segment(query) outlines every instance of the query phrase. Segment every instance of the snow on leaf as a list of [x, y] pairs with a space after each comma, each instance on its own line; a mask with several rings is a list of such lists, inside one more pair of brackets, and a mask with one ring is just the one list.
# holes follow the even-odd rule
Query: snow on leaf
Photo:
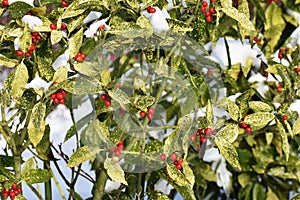
[[124, 185], [128, 185], [127, 181], [125, 179], [125, 175], [123, 170], [118, 163], [114, 162], [111, 158], [107, 158], [104, 163], [104, 167], [107, 171], [108, 176], [113, 180], [111, 181], [113, 181], [124, 184]]

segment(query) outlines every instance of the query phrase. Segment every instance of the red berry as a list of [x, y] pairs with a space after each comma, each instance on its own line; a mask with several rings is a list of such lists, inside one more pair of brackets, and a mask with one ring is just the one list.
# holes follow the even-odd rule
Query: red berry
[[32, 42], [35, 43], [37, 42], [37, 39], [32, 39]]
[[192, 142], [196, 140], [197, 138], [197, 136], [196, 135], [192, 135], [191, 134], [190, 139]]
[[141, 111], [140, 114], [141, 119], [142, 118], [146, 116], [146, 112], [145, 111]]
[[33, 12], [30, 11], [26, 12], [26, 15], [32, 15], [32, 13]]
[[281, 59], [285, 56], [281, 53], [279, 53], [278, 56], [279, 59]]
[[105, 24], [101, 24], [98, 28], [98, 30], [104, 30], [105, 28]]
[[28, 52], [26, 52], [25, 55], [25, 57], [30, 57], [31, 54]]
[[282, 52], [283, 50], [283, 48], [281, 46], [279, 49], [279, 52]]
[[60, 92], [56, 94], [56, 98], [60, 100], [63, 99], [64, 99], [64, 97], [62, 93]]
[[116, 84], [115, 87], [119, 89], [121, 88], [121, 84]]
[[214, 14], [215, 12], [215, 8], [213, 7], [212, 6], [209, 10], [210, 13]]
[[122, 144], [118, 144], [118, 148], [119, 150], [123, 150], [124, 149], [124, 145]]
[[19, 193], [18, 190], [15, 190], [13, 191], [15, 195], [16, 197]]
[[182, 167], [183, 166], [179, 164], [175, 166], [176, 168], [176, 169], [180, 170]]
[[274, 86], [277, 88], [280, 88], [280, 86], [281, 88], [280, 83], [278, 83]]
[[50, 23], [50, 29], [52, 30], [56, 30], [57, 28], [56, 24], [52, 23], [51, 25]]
[[115, 154], [115, 156], [120, 156], [121, 153], [119, 149], [116, 149]]
[[285, 49], [285, 52], [288, 52], [289, 50], [289, 48], [287, 46]]
[[3, 189], [3, 193], [9, 193], [11, 191], [5, 188]]
[[182, 165], [183, 161], [182, 159], [181, 159], [177, 161], [178, 165]]
[[161, 154], [160, 157], [161, 160], [165, 160], [166, 158], [166, 154]]
[[298, 73], [300, 72], [300, 68], [294, 68], [294, 70], [297, 74]]
[[22, 50], [17, 50], [16, 52], [17, 56], [23, 56], [23, 54], [24, 54]]
[[87, 57], [86, 56], [84, 53], [81, 53], [80, 56], [83, 60]]
[[63, 0], [62, 2], [61, 0], [61, 4], [63, 7], [67, 7], [68, 5], [68, 3], [67, 2]]
[[288, 118], [288, 116], [287, 115], [283, 115], [282, 118], [282, 120], [287, 120]]
[[205, 14], [206, 17], [211, 15], [211, 12], [210, 11], [206, 11]]
[[12, 190], [9, 194], [9, 195], [12, 200], [15, 196], [15, 194]]
[[41, 40], [41, 38], [39, 35], [37, 36], [36, 37], [37, 40]]
[[155, 113], [155, 109], [153, 108], [148, 108], [148, 113], [150, 114], [154, 114]]
[[252, 128], [249, 126], [245, 128], [245, 130], [247, 133], [251, 133], [252, 132]]
[[110, 107], [111, 105], [111, 100], [106, 100], [105, 102], [105, 106]]
[[59, 102], [60, 101], [56, 98], [54, 98], [53, 101], [53, 103], [58, 104]]
[[62, 97], [65, 97], [67, 96], [67, 92], [63, 90], [62, 89], [60, 93], [64, 96]]
[[245, 128], [249, 126], [244, 122], [243, 121], [240, 125], [240, 127]]
[[206, 136], [207, 135], [209, 134], [213, 131], [212, 130], [211, 128], [205, 128], [204, 132]]
[[101, 98], [100, 96], [101, 100], [107, 100], [108, 96], [107, 94], [101, 94]]
[[277, 89], [278, 92], [283, 92], [283, 88], [280, 87], [278, 88]]
[[207, 75], [211, 76], [212, 74], [213, 76], [213, 72], [210, 70], [208, 70], [207, 73]]
[[80, 56], [79, 55], [76, 59], [77, 62], [82, 62], [83, 60], [84, 59]]
[[21, 194], [22, 192], [22, 188], [17, 188], [18, 193]]
[[170, 160], [172, 161], [176, 161], [177, 159], [177, 154], [175, 152], [170, 155]]
[[36, 46], [33, 44], [32, 43], [29, 49], [29, 51], [33, 51], [36, 50]]
[[152, 120], [153, 118], [153, 114], [148, 113], [147, 116], [148, 120]]
[[149, 7], [145, 9], [149, 12], [147, 13], [155, 13], [156, 11], [157, 10], [153, 7]]
[[202, 6], [201, 6], [200, 10], [203, 12], [205, 12], [206, 11], [206, 7]]
[[212, 22], [212, 16], [206, 16], [206, 22], [209, 22], [207, 23]]
[[205, 137], [200, 137], [200, 142], [203, 143], [207, 140], [206, 139]]
[[207, 7], [208, 5], [209, 4], [205, 1], [203, 1], [202, 4], [203, 7]]
[[3, 0], [2, 3], [3, 6], [9, 6], [9, 4], [8, 0]]
[[2, 195], [5, 199], [6, 198], [9, 196], [9, 193], [7, 192], [3, 192]]
[[61, 30], [63, 30], [67, 29], [67, 25], [64, 23], [62, 23], [61, 28]]
[[60, 99], [59, 102], [59, 104], [64, 104], [65, 102], [65, 100], [64, 99]]
[[38, 36], [40, 34], [37, 32], [32, 32], [33, 37], [34, 36]]

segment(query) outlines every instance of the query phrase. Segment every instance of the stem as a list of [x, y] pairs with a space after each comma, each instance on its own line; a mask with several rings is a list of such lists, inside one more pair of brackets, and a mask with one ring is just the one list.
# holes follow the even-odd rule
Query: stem
[[[52, 191], [51, 182], [51, 178], [50, 180], [45, 182], [44, 184], [45, 188], [45, 200], [52, 200]], [[47, 165], [50, 166], [50, 162], [48, 161], [44, 161], [44, 168], [47, 168]]]
[[21, 168], [22, 160], [21, 155], [17, 154], [14, 153], [14, 164], [15, 176], [16, 182], [19, 182], [21, 179]]
[[35, 194], [39, 199], [39, 200], [43, 200], [43, 198], [37, 190], [36, 188], [29, 184], [28, 185], [29, 187]]
[[57, 189], [58, 189], [61, 196], [63, 200], [66, 200], [66, 198], [60, 185], [53, 172], [49, 164], [47, 163], [45, 163], [47, 168], [51, 174], [52, 177], [56, 185]]
[[93, 193], [94, 197], [92, 198], [95, 200], [101, 200], [103, 197], [105, 193], [105, 188], [106, 182], [108, 178], [108, 176], [104, 169], [100, 169], [100, 172], [98, 169], [96, 172], [97, 176], [97, 180], [94, 186]]

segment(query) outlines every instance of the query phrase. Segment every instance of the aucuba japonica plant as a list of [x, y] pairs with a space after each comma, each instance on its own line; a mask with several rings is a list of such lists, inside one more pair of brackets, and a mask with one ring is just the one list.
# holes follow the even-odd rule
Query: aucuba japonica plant
[[[0, 9], [0, 61], [1, 71], [0, 110], [1, 114], [0, 129], [1, 140], [0, 189], [1, 199], [142, 199], [291, 199], [298, 199], [300, 174], [299, 150], [300, 114], [299, 11], [300, 1], [216, 0], [207, 1], [189, 0], [184, 1], [150, 0], [89, 0], [59, 1], [3, 0]], [[63, 111], [66, 118], [54, 125], [53, 113]], [[62, 141], [54, 133], [58, 127]], [[67, 146], [71, 147], [71, 152], [66, 151]]]

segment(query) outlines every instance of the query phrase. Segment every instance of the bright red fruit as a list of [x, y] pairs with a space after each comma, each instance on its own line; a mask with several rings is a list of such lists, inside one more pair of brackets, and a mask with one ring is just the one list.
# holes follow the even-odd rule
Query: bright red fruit
[[300, 68], [294, 68], [294, 70], [297, 74], [298, 73], [300, 72]]
[[202, 4], [203, 7], [207, 7], [208, 5], [209, 4], [205, 1], [203, 1]]
[[156, 11], [157, 10], [153, 7], [150, 7], [146, 8], [147, 12], [150, 13], [155, 13]]
[[279, 59], [281, 59], [285, 56], [281, 53], [279, 53], [278, 56]]
[[57, 28], [56, 24], [52, 23], [51, 25], [50, 23], [50, 29], [52, 30], [56, 30]]
[[252, 128], [248, 126], [248, 127], [245, 128], [245, 130], [247, 133], [251, 133], [252, 132]]
[[148, 113], [147, 116], [148, 120], [152, 120], [153, 118], [153, 114]]
[[17, 56], [23, 56], [24, 54], [25, 53], [21, 50], [17, 50], [16, 53]]
[[67, 2], [63, 0], [62, 2], [61, 0], [61, 4], [63, 7], [67, 7], [68, 5], [68, 3]]
[[67, 29], [67, 25], [64, 23], [62, 23], [61, 28], [61, 30], [63, 30]]
[[165, 160], [166, 158], [166, 154], [161, 154], [160, 157], [161, 160]]
[[170, 160], [172, 161], [176, 161], [177, 159], [177, 154], [175, 152], [170, 155]]
[[3, 6], [9, 6], [9, 4], [8, 0], [3, 0], [2, 3]]
[[145, 111], [141, 111], [140, 114], [141, 119], [142, 118], [146, 116], [146, 112]]
[[105, 102], [105, 106], [110, 107], [111, 105], [111, 100], [106, 100]]
[[197, 138], [197, 136], [196, 135], [192, 135], [191, 134], [190, 139], [192, 142], [196, 140]]
[[282, 118], [282, 120], [287, 120], [288, 118], [288, 116], [287, 115], [283, 115]]
[[148, 113], [153, 115], [155, 113], [155, 109], [153, 108], [148, 108]]

